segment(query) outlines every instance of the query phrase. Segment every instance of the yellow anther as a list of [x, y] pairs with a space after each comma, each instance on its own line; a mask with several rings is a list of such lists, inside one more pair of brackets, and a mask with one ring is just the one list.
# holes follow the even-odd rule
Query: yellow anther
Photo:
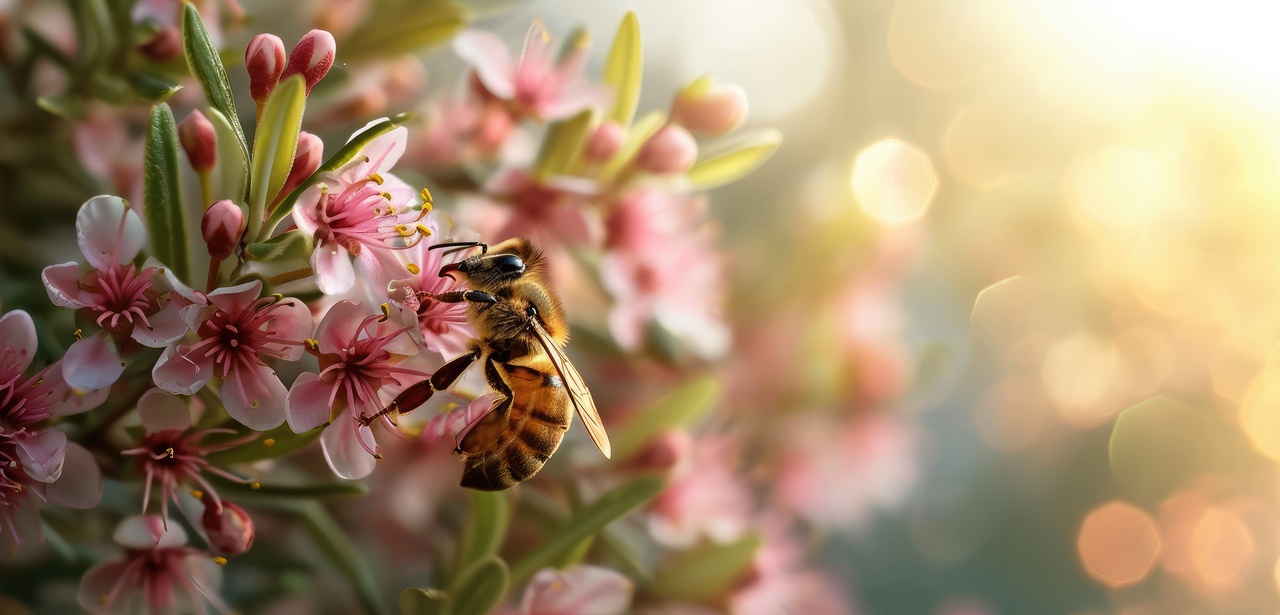
[[176, 453], [173, 447], [167, 447], [165, 451], [169, 459], [175, 458]]
[[428, 188], [424, 187], [420, 193], [420, 197], [424, 204], [424, 207], [432, 204], [433, 200], [432, 196]]
[[385, 211], [385, 215], [390, 216], [394, 215], [398, 212], [397, 211], [394, 205], [389, 205]]
[[385, 200], [390, 201], [393, 199], [392, 195], [388, 192], [381, 192], [380, 194]]
[[256, 481], [253, 481], [249, 483], [249, 485], [252, 490], [258, 490], [262, 487], [261, 486], [260, 482]]
[[399, 235], [403, 237], [410, 237], [416, 234], [416, 230], [412, 229], [404, 224], [397, 224], [394, 228]]
[[410, 273], [416, 275], [421, 273], [421, 268], [417, 265], [413, 263], [407, 263], [406, 268]]
[[259, 400], [255, 399], [250, 403], [249, 407], [252, 409], [257, 409], [260, 405]]
[[212, 559], [215, 563], [221, 566], [225, 566], [228, 564], [228, 560], [224, 557], [220, 556], [217, 556]]
[[372, 173], [369, 177], [370, 180], [379, 185], [383, 185], [384, 181], [383, 177], [377, 173]]
[[382, 316], [378, 322], [385, 322], [389, 319], [391, 314], [390, 307], [389, 303], [385, 302], [380, 305]]
[[83, 339], [82, 329], [76, 329], [73, 334], [74, 338], [78, 341]]
[[202, 499], [203, 497], [203, 492], [199, 490], [192, 490], [190, 493], [192, 497], [196, 498], [197, 499]]
[[434, 233], [429, 227], [424, 224], [420, 223], [416, 225], [417, 232], [424, 237], [431, 237]]
[[276, 440], [273, 438], [267, 438], [262, 441], [262, 445], [269, 448], [274, 446], [276, 444]]
[[309, 350], [314, 351], [318, 351], [318, 340], [311, 338], [306, 338], [303, 343]]

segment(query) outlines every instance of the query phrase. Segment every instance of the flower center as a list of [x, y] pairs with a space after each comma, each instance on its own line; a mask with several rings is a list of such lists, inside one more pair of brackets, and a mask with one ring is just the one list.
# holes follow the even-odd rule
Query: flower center
[[86, 290], [97, 298], [94, 304], [89, 308], [97, 314], [95, 320], [97, 325], [118, 335], [128, 335], [136, 324], [140, 322], [148, 327], [147, 314], [154, 312], [157, 306], [153, 297], [151, 279], [153, 268], [147, 268], [139, 272], [133, 264], [127, 267], [117, 266], [110, 267], [105, 271], [99, 271], [86, 283]]

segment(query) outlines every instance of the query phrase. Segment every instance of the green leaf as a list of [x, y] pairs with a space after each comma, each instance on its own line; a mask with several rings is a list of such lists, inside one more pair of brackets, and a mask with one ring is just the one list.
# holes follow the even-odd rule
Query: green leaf
[[646, 411], [637, 414], [636, 419], [621, 429], [613, 443], [616, 458], [624, 459], [638, 452], [652, 438], [663, 431], [689, 425], [713, 409], [723, 393], [722, 385], [713, 377], [708, 376], [695, 379], [667, 395]]
[[423, 0], [410, 3], [383, 3], [387, 5], [396, 5], [394, 14], [388, 14], [385, 10], [380, 12], [376, 3], [374, 10], [356, 30], [344, 38], [342, 47], [338, 50], [343, 61], [349, 61], [410, 53], [450, 39], [472, 19], [471, 11], [465, 6], [449, 0]]
[[[212, 465], [219, 466], [277, 458], [299, 449], [316, 439], [324, 431], [322, 426], [296, 435], [287, 424], [260, 434], [253, 441], [231, 449], [209, 453], [206, 458]], [[233, 434], [231, 438], [238, 438], [241, 434]], [[266, 445], [265, 441], [270, 441], [271, 445]]]
[[575, 547], [580, 541], [601, 531], [611, 522], [656, 496], [665, 486], [665, 481], [658, 477], [648, 476], [634, 479], [612, 490], [579, 511], [566, 521], [561, 530], [538, 548], [516, 564], [512, 569], [512, 577], [518, 585], [538, 570], [548, 565], [567, 551]]
[[239, 202], [243, 202], [247, 187], [248, 175], [248, 163], [245, 150], [241, 148], [235, 129], [224, 114], [211, 106], [204, 111], [215, 130], [217, 145], [217, 162], [214, 170], [213, 193], [214, 200], [228, 199]]
[[489, 556], [464, 572], [450, 594], [453, 598], [448, 612], [455, 615], [487, 614], [503, 598], [510, 584], [511, 574], [505, 562], [496, 556]]
[[259, 484], [256, 488], [249, 484], [241, 484], [217, 477], [208, 477], [218, 488], [220, 494], [231, 496], [236, 499], [259, 501], [266, 500], [286, 500], [309, 501], [334, 497], [344, 497], [363, 496], [369, 493], [369, 486], [357, 481], [338, 481], [323, 483], [296, 485], [269, 485]]
[[468, 490], [468, 498], [471, 504], [472, 514], [469, 521], [469, 526], [459, 550], [461, 556], [457, 567], [460, 571], [465, 570], [484, 559], [497, 553], [504, 541], [511, 517], [511, 508], [508, 495], [502, 492], [489, 492]]
[[655, 595], [675, 600], [705, 602], [724, 595], [736, 581], [746, 573], [762, 541], [758, 534], [750, 534], [734, 542], [721, 545], [711, 544], [680, 553], [658, 568], [649, 591]]
[[379, 615], [390, 613], [381, 599], [379, 589], [375, 578], [357, 545], [353, 543], [346, 532], [319, 503], [312, 501], [300, 503], [291, 509], [296, 511], [303, 521], [309, 533], [333, 566], [345, 575], [355, 587], [361, 601], [367, 610]]
[[142, 100], [153, 103], [165, 101], [183, 87], [181, 84], [158, 75], [140, 71], [127, 74], [126, 79], [132, 88], [135, 95]]
[[608, 162], [602, 170], [601, 175], [603, 179], [608, 179], [613, 177], [623, 169], [635, 156], [644, 143], [664, 125], [667, 119], [665, 114], [660, 111], [651, 111], [635, 122], [627, 132], [623, 145], [613, 159]]
[[336, 173], [345, 165], [355, 159], [362, 149], [376, 138], [385, 134], [411, 120], [413, 114], [400, 114], [373, 124], [355, 135], [337, 152], [328, 159], [312, 174], [279, 203], [272, 212], [264, 228], [264, 233], [273, 229], [289, 214], [293, 205], [303, 192], [319, 181], [324, 175]]
[[235, 102], [227, 75], [217, 49], [213, 44], [202, 22], [198, 12], [192, 3], [186, 2], [183, 9], [183, 25], [182, 29], [184, 56], [191, 72], [201, 84], [210, 105], [224, 115], [230, 124], [243, 155], [240, 159], [247, 160], [249, 151], [245, 134], [240, 124]]
[[570, 118], [551, 125], [548, 129], [533, 169], [533, 178], [544, 179], [564, 173], [572, 167], [581, 156], [586, 141], [597, 122], [597, 112], [592, 109], [587, 109]]
[[294, 160], [306, 100], [305, 81], [300, 73], [281, 82], [271, 94], [264, 107], [260, 123], [256, 129], [250, 179], [250, 205], [246, 237], [258, 237], [260, 227], [265, 234], [275, 229], [262, 226], [266, 205], [282, 188]]
[[606, 117], [617, 122], [625, 127], [630, 125], [638, 103], [643, 73], [643, 52], [638, 21], [634, 11], [629, 11], [624, 17], [618, 29], [605, 62], [603, 74], [603, 82], [612, 88], [614, 93], [614, 101]]
[[178, 152], [178, 138], [174, 118], [168, 104], [162, 103], [153, 107], [146, 138], [144, 192], [144, 213], [148, 224], [152, 254], [185, 281], [191, 280], [185, 243], [186, 233], [179, 181]]
[[259, 262], [275, 262], [298, 261], [307, 264], [314, 247], [314, 241], [312, 237], [300, 229], [294, 229], [263, 242], [248, 244], [245, 248], [245, 254], [248, 259]]
[[409, 588], [402, 591], [399, 599], [402, 615], [448, 615], [449, 598], [448, 594], [440, 590], [432, 588], [427, 589]]
[[50, 114], [63, 118], [75, 120], [83, 119], [87, 113], [83, 101], [77, 98], [61, 95], [43, 95], [36, 99], [37, 106]]
[[729, 146], [712, 152], [698, 161], [688, 173], [688, 178], [694, 188], [703, 190], [722, 186], [738, 180], [747, 175], [763, 164], [774, 152], [782, 141], [781, 132], [774, 130], [761, 130], [741, 137]]

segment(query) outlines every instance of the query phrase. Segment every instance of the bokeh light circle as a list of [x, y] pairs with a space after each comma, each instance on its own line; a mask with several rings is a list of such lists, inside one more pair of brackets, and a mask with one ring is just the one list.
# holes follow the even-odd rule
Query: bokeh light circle
[[1077, 551], [1087, 571], [1093, 576], [1109, 586], [1118, 587], [1136, 583], [1144, 578], [1156, 560], [1161, 548], [1161, 541], [1154, 522], [1148, 514], [1132, 505], [1121, 501], [1112, 501], [1097, 508], [1088, 514], [1083, 521], [1077, 540]]
[[894, 139], [886, 139], [863, 151], [855, 161], [851, 183], [852, 190], [863, 211], [876, 220], [891, 225], [905, 224], [917, 220], [925, 214], [937, 189], [937, 177], [927, 156], [916, 149]]

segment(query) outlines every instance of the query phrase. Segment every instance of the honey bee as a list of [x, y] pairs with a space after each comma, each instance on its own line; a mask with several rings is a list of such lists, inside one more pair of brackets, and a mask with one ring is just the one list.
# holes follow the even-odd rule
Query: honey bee
[[480, 253], [440, 268], [439, 277], [453, 277], [456, 272], [465, 275], [469, 288], [437, 294], [420, 291], [419, 298], [451, 303], [468, 302], [467, 318], [478, 334], [468, 345], [468, 352], [449, 361], [424, 381], [409, 386], [392, 403], [373, 416], [362, 416], [357, 420], [365, 426], [389, 412], [409, 413], [428, 400], [434, 392], [447, 389], [475, 362], [479, 360], [490, 388], [498, 394], [489, 412], [475, 424], [454, 450], [465, 459], [461, 486], [488, 491], [504, 490], [535, 475], [558, 447], [572, 420], [570, 405], [575, 409], [594, 442], [607, 459], [611, 454], [611, 446], [587, 386], [563, 351], [569, 332], [560, 301], [548, 285], [546, 257], [525, 238], [511, 238], [490, 248], [483, 242], [454, 242], [437, 244], [429, 249], [480, 249]]

